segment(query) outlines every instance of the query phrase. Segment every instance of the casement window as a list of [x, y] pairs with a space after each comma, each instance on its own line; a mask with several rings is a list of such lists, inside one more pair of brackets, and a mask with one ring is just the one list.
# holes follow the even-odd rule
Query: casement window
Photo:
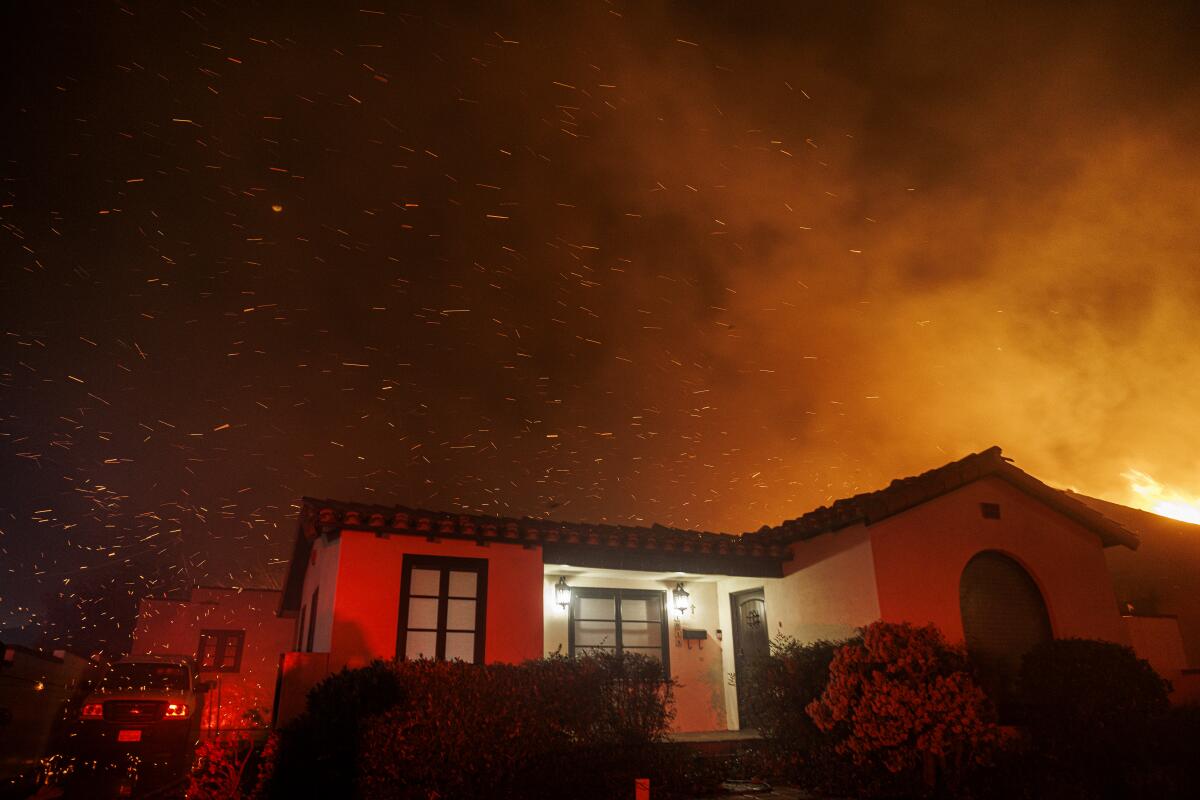
[[569, 608], [568, 648], [571, 657], [589, 652], [638, 653], [660, 660], [664, 666], [664, 672], [669, 674], [669, 660], [667, 620], [664, 592], [641, 590], [574, 587]]
[[406, 556], [403, 563], [396, 656], [400, 659], [460, 660], [470, 663], [483, 663], [484, 653], [487, 586], [487, 559]]
[[201, 631], [197, 657], [200, 671], [210, 671], [236, 673], [240, 671], [245, 635], [245, 630], [218, 630], [206, 629]]

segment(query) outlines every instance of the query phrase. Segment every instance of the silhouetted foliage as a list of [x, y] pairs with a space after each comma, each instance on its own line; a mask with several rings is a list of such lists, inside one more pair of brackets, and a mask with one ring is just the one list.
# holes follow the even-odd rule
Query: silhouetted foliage
[[763, 767], [772, 777], [825, 793], [840, 794], [853, 792], [861, 782], [854, 779], [862, 773], [853, 768], [849, 757], [835, 752], [834, 744], [839, 737], [820, 731], [807, 710], [808, 706], [822, 695], [829, 681], [829, 668], [835, 653], [845, 642], [816, 641], [811, 643], [802, 643], [790, 637], [780, 636], [771, 642], [769, 657], [751, 662], [740, 679], [742, 696], [754, 715], [759, 732], [764, 738], [766, 762]]
[[1043, 788], [1063, 797], [1123, 797], [1154, 796], [1165, 791], [1154, 776], [1163, 754], [1163, 722], [1167, 716], [1170, 685], [1128, 647], [1099, 640], [1061, 639], [1039, 645], [1026, 655], [1021, 668], [1019, 687], [1020, 714], [1030, 737], [1030, 757], [1041, 763], [1034, 766], [1047, 783]]
[[366, 667], [355, 669], [344, 669], [320, 682], [309, 692], [305, 711], [279, 731], [274, 770], [265, 788], [267, 797], [281, 799], [303, 797], [347, 797], [353, 795], [357, 772], [357, 757], [365, 723], [371, 716], [381, 714], [400, 704], [406, 696], [401, 674], [391, 662], [375, 661]]
[[1081, 748], [1126, 749], [1131, 745], [1130, 738], [1146, 731], [1152, 718], [1167, 711], [1170, 683], [1158, 675], [1146, 660], [1138, 658], [1131, 648], [1109, 642], [1080, 639], [1059, 639], [1038, 646], [1025, 656], [1020, 673], [1020, 697], [1023, 721], [1040, 747], [1049, 752], [1068, 754]]
[[310, 692], [305, 713], [282, 729], [265, 796], [276, 798], [307, 796], [393, 798], [530, 798], [552, 796], [606, 798], [631, 791], [635, 777], [649, 777], [656, 783], [655, 797], [668, 797], [667, 786], [685, 786], [684, 754], [664, 742], [673, 714], [671, 686], [657, 661], [641, 656], [604, 654], [570, 660], [559, 656], [518, 665], [420, 661], [376, 662], [362, 669], [344, 670], [322, 682]]
[[374, 798], [485, 797], [496, 798], [586, 797], [605, 798], [631, 793], [634, 777], [650, 777], [659, 788], [656, 796], [666, 796], [667, 784], [678, 784], [682, 769], [678, 752], [663, 743], [672, 717], [670, 684], [663, 679], [661, 663], [642, 656], [601, 654], [572, 660], [558, 656], [517, 665], [471, 665], [455, 662], [406, 661], [395, 665], [407, 693], [407, 702], [368, 723], [361, 752], [360, 795]]

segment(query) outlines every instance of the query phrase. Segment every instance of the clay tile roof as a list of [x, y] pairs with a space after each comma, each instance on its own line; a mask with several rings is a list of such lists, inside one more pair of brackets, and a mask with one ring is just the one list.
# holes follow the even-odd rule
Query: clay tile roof
[[304, 498], [296, 540], [284, 587], [281, 609], [298, 609], [305, 564], [314, 539], [323, 534], [334, 534], [343, 529], [371, 530], [381, 534], [398, 534], [548, 546], [566, 545], [613, 552], [696, 553], [725, 560], [730, 565], [751, 560], [778, 563], [789, 557], [789, 544], [858, 524], [871, 525], [987, 476], [999, 477], [1097, 534], [1105, 547], [1121, 544], [1135, 550], [1139, 541], [1136, 534], [1063, 491], [1052, 488], [1014, 466], [996, 446], [915, 476], [893, 480], [888, 487], [837, 501], [796, 518], [740, 536], [671, 528], [656, 524], [648, 527], [562, 522], [530, 518], [511, 518]]
[[827, 507], [822, 507], [776, 526], [766, 526], [743, 537], [746, 542], [785, 545], [857, 524], [870, 525], [943, 495], [983, 477], [994, 476], [1006, 481], [1097, 534], [1105, 547], [1121, 544], [1135, 550], [1138, 545], [1138, 536], [1120, 524], [1077, 500], [1069, 493], [1051, 487], [1016, 467], [1003, 455], [1000, 447], [996, 446], [915, 476], [893, 480], [886, 488], [839, 500]]
[[299, 528], [287, 574], [281, 608], [298, 609], [305, 564], [314, 539], [323, 534], [332, 534], [344, 529], [367, 530], [383, 535], [399, 534], [524, 545], [567, 545], [616, 552], [677, 552], [718, 554], [723, 557], [778, 564], [787, 557], [786, 548], [762, 542], [752, 547], [741, 547], [741, 537], [729, 534], [671, 528], [657, 524], [647, 527], [562, 522], [535, 518], [514, 518], [432, 511], [401, 506], [382, 506], [305, 497], [302, 501]]

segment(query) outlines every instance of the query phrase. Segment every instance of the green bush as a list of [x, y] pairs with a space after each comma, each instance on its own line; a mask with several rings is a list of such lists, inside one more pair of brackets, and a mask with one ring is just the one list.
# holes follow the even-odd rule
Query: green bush
[[457, 662], [403, 661], [393, 666], [406, 690], [406, 701], [367, 723], [360, 754], [359, 794], [375, 798], [536, 798], [540, 797], [605, 798], [631, 793], [634, 777], [649, 777], [659, 788], [680, 778], [679, 752], [664, 743], [672, 716], [670, 684], [663, 679], [661, 663], [641, 656], [600, 655], [572, 660], [559, 657], [517, 665], [469, 665]]

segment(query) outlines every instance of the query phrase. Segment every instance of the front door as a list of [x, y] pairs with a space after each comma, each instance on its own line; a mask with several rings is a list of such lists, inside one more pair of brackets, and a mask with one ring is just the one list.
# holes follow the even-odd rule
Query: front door
[[766, 658], [769, 654], [769, 639], [765, 609], [765, 600], [763, 588], [731, 594], [735, 672], [735, 682], [738, 704], [740, 730], [752, 729], [756, 727], [753, 709], [747, 699], [750, 682], [754, 680], [753, 671], [750, 667], [756, 660]]

